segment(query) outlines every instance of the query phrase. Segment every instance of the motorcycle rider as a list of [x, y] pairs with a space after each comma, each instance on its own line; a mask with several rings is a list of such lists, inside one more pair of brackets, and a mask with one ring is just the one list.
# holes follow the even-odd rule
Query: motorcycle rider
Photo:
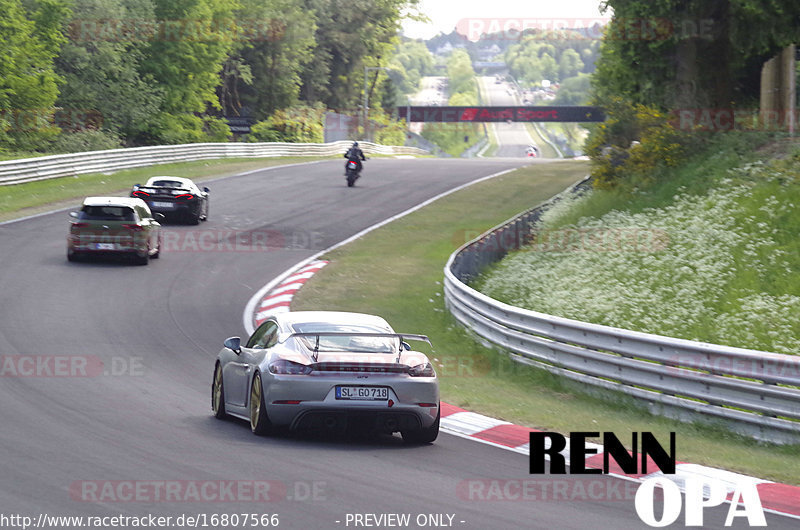
[[[367, 160], [362, 150], [360, 149], [357, 141], [354, 141], [352, 145], [344, 155], [347, 160], [356, 162], [357, 166], [356, 171], [358, 174], [362, 170], [363, 166], [361, 162]], [[347, 175], [346, 171], [347, 163], [345, 165], [345, 175]]]

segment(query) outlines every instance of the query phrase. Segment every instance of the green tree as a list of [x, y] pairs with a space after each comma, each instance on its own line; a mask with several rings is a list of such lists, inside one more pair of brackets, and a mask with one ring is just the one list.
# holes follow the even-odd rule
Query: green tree
[[448, 59], [447, 68], [448, 85], [451, 96], [460, 93], [465, 93], [476, 92], [475, 78], [475, 74], [470, 57], [466, 51], [461, 49], [455, 49]]
[[[392, 70], [397, 73], [396, 78], [397, 91], [402, 95], [415, 93], [419, 88], [419, 82], [423, 76], [432, 75], [434, 71], [434, 60], [433, 56], [423, 42], [408, 40], [397, 45], [389, 65]], [[396, 76], [391, 76], [393, 80]]]
[[220, 123], [214, 119], [199, 117], [208, 108], [221, 109], [216, 89], [221, 82], [220, 72], [223, 64], [233, 47], [236, 31], [233, 14], [239, 3], [222, 0], [155, 0], [155, 15], [161, 30], [147, 49], [143, 67], [145, 74], [150, 75], [163, 90], [164, 95], [160, 112], [151, 128], [152, 140], [173, 143], [203, 141], [211, 136], [220, 137]]
[[587, 74], [579, 74], [578, 76], [566, 78], [561, 82], [553, 102], [554, 105], [586, 105], [590, 99], [591, 83], [591, 76]]
[[58, 93], [57, 83], [59, 79], [54, 70], [53, 61], [60, 46], [64, 41], [63, 28], [69, 16], [69, 10], [65, 2], [58, 0], [40, 0], [28, 2], [17, 0], [0, 0], [0, 60], [0, 147], [19, 149], [31, 149], [36, 147], [46, 138], [58, 133], [50, 124], [53, 107]]
[[584, 67], [583, 61], [581, 59], [579, 53], [572, 49], [565, 49], [562, 53], [558, 62], [559, 74], [558, 78], [560, 81], [568, 78], [577, 76], [582, 71]]
[[324, 107], [297, 106], [288, 109], [278, 110], [267, 119], [254, 124], [248, 137], [249, 142], [281, 142], [304, 143], [321, 143], [323, 139], [323, 131]]
[[[800, 4], [792, 0], [701, 0], [641, 2], [637, 0], [608, 0], [605, 5], [612, 8], [614, 13], [602, 43], [594, 85], [597, 97], [601, 100], [617, 95], [627, 97], [633, 101], [662, 108], [730, 107], [733, 102], [745, 103], [756, 99], [762, 63], [784, 47], [798, 40], [796, 20], [800, 19]], [[650, 21], [653, 25], [645, 34], [631, 26], [631, 21]]]
[[303, 96], [308, 102], [321, 101], [329, 108], [344, 109], [353, 108], [358, 104], [362, 94], [364, 66], [386, 66], [396, 42], [404, 11], [415, 8], [419, 0], [302, 0], [305, 12], [316, 14], [317, 31], [315, 35], [316, 45], [313, 52], [313, 60], [308, 63], [301, 76], [303, 83]]
[[242, 106], [240, 95], [240, 87], [253, 84], [253, 76], [251, 67], [242, 58], [238, 52], [234, 52], [227, 58], [223, 64], [221, 75], [221, 82], [217, 89], [220, 104], [223, 115], [228, 116], [239, 116]]
[[131, 11], [123, 0], [73, 0], [73, 15], [70, 25], [70, 39], [62, 47], [59, 55], [55, 62], [57, 73], [64, 79], [57, 102], [67, 113], [97, 111], [102, 119], [102, 128], [121, 135], [133, 142], [142, 131], [146, 130], [152, 118], [159, 111], [163, 96], [163, 89], [157, 86], [154, 79], [140, 73], [147, 41], [117, 32], [105, 31], [111, 24], [135, 22], [153, 19], [153, 5], [151, 0], [137, 0]]
[[266, 33], [244, 43], [240, 52], [244, 63], [248, 66], [252, 76], [252, 82], [243, 84], [238, 90], [241, 95], [242, 104], [250, 108], [250, 112], [257, 118], [264, 118], [271, 115], [275, 110], [291, 106], [297, 102], [301, 83], [301, 74], [306, 64], [311, 60], [316, 26], [313, 17], [309, 17], [297, 0], [272, 0], [266, 3], [261, 0], [241, 0], [241, 8], [237, 14], [237, 19], [244, 21], [268, 21]]
[[[503, 57], [512, 75], [527, 84], [537, 85], [543, 80], [558, 81], [575, 76], [579, 73], [591, 73], [594, 69], [594, 61], [599, 42], [586, 40], [586, 30], [582, 33], [575, 30], [561, 30], [554, 32], [530, 31], [519, 42], [508, 47]], [[594, 29], [588, 35], [593, 35]]]

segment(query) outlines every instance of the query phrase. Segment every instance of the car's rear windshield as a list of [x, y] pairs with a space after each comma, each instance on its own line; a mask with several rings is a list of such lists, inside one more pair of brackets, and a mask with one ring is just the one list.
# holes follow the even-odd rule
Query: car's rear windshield
[[156, 187], [179, 188], [183, 188], [183, 183], [179, 181], [167, 180], [156, 180], [151, 183], [150, 186]]
[[119, 206], [83, 206], [80, 215], [80, 219], [85, 220], [121, 221], [135, 221], [135, 216], [133, 209], [129, 207]]
[[[396, 353], [399, 348], [399, 340], [395, 337], [387, 337], [339, 336], [330, 336], [320, 335], [318, 351], [333, 352]], [[313, 323], [301, 323], [292, 325], [293, 331], [299, 333], [323, 333], [327, 332], [344, 333], [391, 333], [390, 330], [369, 326], [347, 325], [317, 322]], [[317, 337], [312, 336], [308, 337], [298, 337], [305, 347], [313, 351], [317, 342]]]

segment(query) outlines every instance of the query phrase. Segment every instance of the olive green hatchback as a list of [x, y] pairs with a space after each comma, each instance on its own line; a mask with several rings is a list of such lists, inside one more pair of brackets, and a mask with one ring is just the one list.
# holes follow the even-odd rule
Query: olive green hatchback
[[81, 210], [70, 212], [72, 219], [67, 240], [67, 257], [70, 262], [84, 256], [121, 255], [129, 256], [138, 264], [147, 265], [150, 258], [158, 258], [161, 250], [162, 238], [160, 220], [165, 217], [160, 213], [153, 214], [145, 202], [139, 198], [117, 197], [89, 197], [84, 200]]

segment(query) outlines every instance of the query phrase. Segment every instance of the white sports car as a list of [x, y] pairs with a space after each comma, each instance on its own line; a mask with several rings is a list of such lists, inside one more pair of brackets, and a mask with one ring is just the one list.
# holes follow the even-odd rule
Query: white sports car
[[217, 357], [212, 384], [212, 408], [217, 419], [229, 415], [250, 421], [252, 431], [257, 434], [267, 434], [273, 426], [286, 426], [294, 430], [324, 430], [341, 433], [350, 425], [385, 433], [400, 432], [407, 443], [431, 443], [437, 438], [440, 423], [439, 390], [437, 376], [427, 356], [411, 349], [406, 340], [430, 341], [423, 335], [395, 333], [385, 320], [377, 316], [356, 313], [308, 311], [280, 313], [263, 322], [242, 346], [240, 337], [227, 338]]

